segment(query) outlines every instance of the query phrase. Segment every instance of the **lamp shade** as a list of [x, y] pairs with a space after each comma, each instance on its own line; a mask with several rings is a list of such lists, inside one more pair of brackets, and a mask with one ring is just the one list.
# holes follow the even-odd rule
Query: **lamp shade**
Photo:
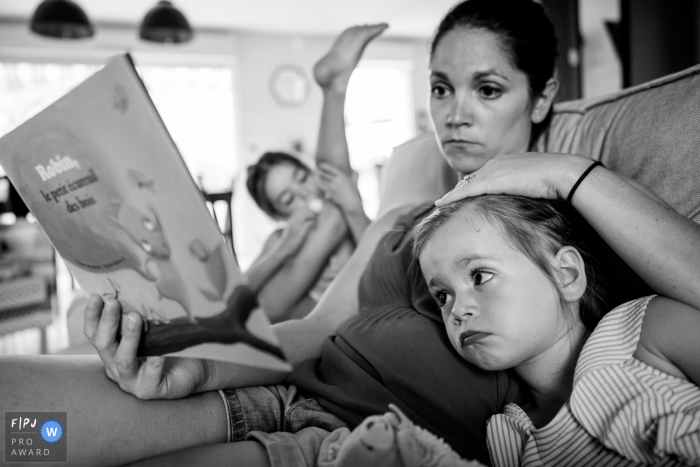
[[30, 21], [30, 30], [40, 35], [51, 37], [72, 39], [90, 37], [94, 35], [94, 30], [86, 14], [77, 4], [70, 0], [44, 0], [36, 9]]
[[193, 31], [184, 15], [172, 5], [170, 1], [159, 1], [157, 5], [148, 12], [141, 23], [139, 36], [143, 39], [149, 41], [163, 43], [179, 43], [191, 40], [193, 36]]

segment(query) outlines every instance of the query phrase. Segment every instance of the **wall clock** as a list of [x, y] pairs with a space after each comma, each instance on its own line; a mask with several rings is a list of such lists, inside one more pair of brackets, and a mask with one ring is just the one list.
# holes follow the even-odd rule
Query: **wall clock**
[[274, 70], [269, 83], [269, 89], [274, 98], [279, 105], [287, 107], [297, 107], [303, 105], [307, 100], [310, 90], [310, 81], [308, 77], [301, 67], [294, 65], [280, 65]]

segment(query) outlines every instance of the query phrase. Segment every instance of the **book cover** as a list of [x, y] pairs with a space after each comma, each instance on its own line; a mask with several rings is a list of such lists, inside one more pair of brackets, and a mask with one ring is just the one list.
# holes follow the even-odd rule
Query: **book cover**
[[125, 312], [139, 312], [147, 323], [139, 351], [143, 355], [176, 355], [216, 359], [275, 369], [289, 370], [264, 311], [256, 307], [256, 299], [243, 284], [241, 271], [137, 73], [129, 55], [121, 55], [60, 99], [0, 139], [0, 164], [84, 291], [118, 298]]

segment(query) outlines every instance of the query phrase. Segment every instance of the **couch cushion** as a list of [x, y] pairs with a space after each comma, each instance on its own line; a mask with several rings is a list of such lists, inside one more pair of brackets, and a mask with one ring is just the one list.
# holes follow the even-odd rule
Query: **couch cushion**
[[535, 145], [536, 150], [585, 155], [601, 161], [609, 168], [641, 183], [650, 188], [685, 216], [700, 222], [700, 65], [675, 74], [601, 98], [566, 102], [557, 105], [551, 126]]

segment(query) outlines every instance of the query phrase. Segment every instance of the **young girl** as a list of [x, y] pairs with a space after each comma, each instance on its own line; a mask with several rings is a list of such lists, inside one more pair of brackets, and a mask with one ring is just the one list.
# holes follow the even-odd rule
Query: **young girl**
[[[336, 167], [326, 164], [320, 165], [318, 176], [298, 158], [284, 152], [267, 152], [256, 163], [248, 167], [247, 188], [252, 198], [261, 209], [272, 218], [284, 222], [284, 227], [274, 231], [265, 242], [261, 254], [245, 272], [248, 283], [258, 290], [259, 300], [273, 322], [301, 318], [309, 312], [348, 259], [369, 221], [363, 210], [361, 197], [357, 187], [345, 173]], [[319, 224], [329, 223], [327, 210], [338, 208], [343, 218], [339, 220], [350, 232], [339, 241], [334, 238], [323, 238], [323, 242], [330, 242], [327, 255], [314, 267], [307, 267], [292, 274], [284, 274], [297, 259], [297, 254], [304, 245], [310, 232]], [[287, 275], [286, 280], [267, 286], [267, 282], [276, 275]]]
[[431, 292], [439, 306], [451, 345], [464, 359], [487, 371], [513, 369], [523, 384], [519, 398], [489, 420], [486, 436], [493, 465], [499, 466], [528, 465], [657, 465], [698, 464], [700, 457], [700, 348], [697, 337], [700, 321], [697, 303], [685, 304], [672, 298], [649, 296], [630, 301], [608, 312], [614, 285], [595, 260], [607, 254], [604, 244], [573, 209], [562, 201], [538, 200], [514, 196], [482, 195], [444, 206], [423, 221], [416, 235], [414, 249]]
[[[350, 165], [343, 118], [345, 94], [351, 75], [368, 43], [386, 30], [386, 23], [346, 29], [337, 39], [328, 53], [319, 60], [314, 68], [314, 77], [324, 93], [324, 114], [339, 115], [334, 119], [322, 119], [316, 158], [317, 170], [313, 170], [299, 159], [284, 152], [268, 152], [248, 168], [247, 187], [252, 198], [263, 211], [274, 219], [285, 221], [285, 227], [272, 233], [263, 247], [262, 253], [245, 273], [248, 284], [256, 293], [259, 301], [273, 322], [304, 317], [316, 304], [323, 293], [350, 257], [370, 221], [364, 211], [360, 194]], [[334, 226], [347, 232], [341, 236], [327, 234]]]

